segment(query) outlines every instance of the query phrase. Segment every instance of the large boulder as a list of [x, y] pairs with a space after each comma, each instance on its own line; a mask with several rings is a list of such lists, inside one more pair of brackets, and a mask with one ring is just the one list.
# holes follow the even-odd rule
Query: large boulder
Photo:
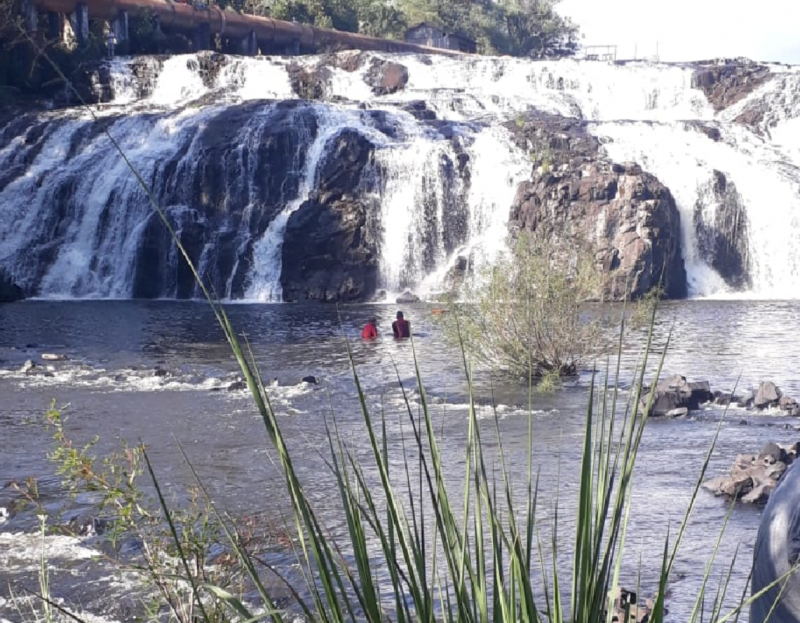
[[766, 409], [773, 406], [777, 406], [783, 394], [781, 390], [771, 381], [766, 381], [760, 383], [755, 395], [754, 402], [754, 406], [758, 409]]
[[373, 156], [373, 147], [369, 140], [355, 130], [345, 129], [334, 139], [319, 170], [319, 182], [316, 190], [289, 218], [283, 243], [281, 283], [284, 301], [315, 300], [327, 302], [364, 300], [374, 296], [379, 274], [378, 240], [379, 232], [373, 217], [379, 212], [367, 193], [353, 193]]
[[24, 292], [21, 287], [12, 281], [11, 278], [0, 269], [0, 303], [16, 302], [25, 298]]
[[585, 122], [538, 112], [532, 112], [507, 126], [513, 133], [518, 145], [528, 151], [533, 162], [531, 178], [519, 186], [511, 211], [511, 227], [532, 232], [558, 247], [593, 250], [596, 266], [602, 277], [597, 298], [618, 300], [641, 297], [660, 284], [668, 298], [685, 297], [687, 289], [686, 274], [680, 248], [681, 232], [679, 212], [670, 191], [656, 178], [634, 163], [614, 163], [604, 155], [596, 138], [587, 133]]
[[398, 63], [377, 58], [373, 58], [371, 62], [369, 70], [365, 73], [365, 81], [376, 95], [382, 95], [393, 94], [403, 90], [407, 83], [409, 78], [408, 69], [403, 65]]
[[735, 186], [724, 173], [714, 170], [711, 179], [698, 194], [693, 217], [697, 240], [698, 251], [704, 260], [715, 269], [728, 285], [735, 289], [748, 289], [752, 284], [750, 273], [751, 266], [749, 250], [749, 224], [744, 204]]
[[720, 111], [738, 102], [770, 79], [772, 73], [769, 67], [747, 60], [725, 60], [712, 63], [702, 64], [696, 68], [692, 77], [692, 87], [699, 89], [704, 93], [716, 111]]
[[287, 66], [287, 71], [292, 88], [299, 98], [307, 100], [322, 100], [327, 99], [330, 93], [330, 85], [332, 77], [332, 73], [331, 68], [326, 65], [321, 64], [314, 66], [309, 66], [293, 63]]
[[649, 388], [641, 397], [641, 408], [645, 412], [652, 393], [653, 397], [648, 416], [665, 416], [674, 417], [686, 415], [690, 411], [699, 409], [700, 405], [712, 401], [714, 396], [710, 389], [709, 383], [705, 381], [697, 382], [688, 382], [684, 376], [675, 375], [658, 383], [655, 388]]

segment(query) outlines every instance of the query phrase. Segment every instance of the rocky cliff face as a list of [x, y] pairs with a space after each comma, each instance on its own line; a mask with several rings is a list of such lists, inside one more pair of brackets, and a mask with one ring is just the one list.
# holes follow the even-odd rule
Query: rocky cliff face
[[700, 65], [695, 71], [692, 80], [692, 87], [702, 90], [717, 111], [722, 110], [738, 102], [769, 80], [772, 74], [769, 68], [761, 64], [748, 61], [732, 61], [719, 64]]
[[751, 286], [750, 259], [748, 248], [748, 222], [746, 212], [734, 183], [728, 180], [726, 174], [715, 170], [713, 179], [699, 194], [694, 214], [694, 224], [698, 240], [698, 247], [703, 259], [718, 272], [728, 285], [737, 290], [745, 289]]
[[344, 131], [335, 138], [325, 162], [321, 166], [317, 191], [290, 216], [284, 239], [281, 284], [285, 301], [314, 300], [328, 302], [365, 300], [374, 294], [378, 279], [378, 225], [376, 221], [379, 206], [366, 190], [369, 180], [366, 175], [372, 163], [373, 145], [356, 131]]
[[680, 221], [678, 209], [670, 192], [660, 181], [634, 163], [614, 163], [604, 156], [597, 140], [586, 132], [584, 122], [541, 113], [531, 113], [509, 126], [520, 145], [529, 151], [533, 164], [531, 179], [520, 186], [511, 213], [511, 226], [545, 237], [556, 245], [574, 249], [590, 249], [603, 276], [603, 285], [599, 297], [616, 300], [644, 295], [661, 282], [666, 296], [675, 298], [686, 296], [686, 275], [680, 248]]

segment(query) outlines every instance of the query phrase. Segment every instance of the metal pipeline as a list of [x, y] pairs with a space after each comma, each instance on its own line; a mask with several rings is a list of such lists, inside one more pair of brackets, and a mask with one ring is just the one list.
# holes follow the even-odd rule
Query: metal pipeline
[[[307, 25], [251, 15], [246, 15], [212, 6], [203, 9], [170, 0], [82, 0], [87, 7], [90, 18], [113, 21], [123, 10], [132, 15], [143, 9], [157, 15], [162, 28], [190, 31], [202, 24], [208, 24], [211, 34], [222, 34], [233, 39], [248, 37], [252, 30], [260, 44], [286, 45], [297, 44], [304, 50], [323, 51], [329, 48], [338, 49], [355, 49], [390, 52], [410, 52], [461, 56], [465, 53], [403, 42], [366, 36], [360, 34], [320, 28]], [[32, 5], [38, 9], [61, 13], [73, 13], [80, 0], [32, 0]]]

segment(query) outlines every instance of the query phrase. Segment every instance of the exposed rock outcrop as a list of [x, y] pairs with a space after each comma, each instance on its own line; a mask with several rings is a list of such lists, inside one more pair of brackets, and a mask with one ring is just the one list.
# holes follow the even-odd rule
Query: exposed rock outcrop
[[25, 298], [22, 288], [16, 284], [0, 269], [0, 303], [16, 302]]
[[409, 80], [409, 73], [407, 67], [399, 63], [376, 57], [367, 53], [345, 52], [322, 57], [313, 65], [293, 63], [287, 67], [292, 87], [300, 98], [312, 100], [327, 99], [329, 95], [332, 76], [332, 68], [353, 72], [364, 69], [364, 81], [375, 95], [389, 95], [403, 90]]
[[303, 65], [296, 63], [292, 63], [287, 67], [287, 71], [292, 88], [299, 98], [307, 100], [323, 100], [329, 97], [330, 83], [332, 75], [331, 68], [324, 64], [319, 64], [312, 67]]
[[372, 158], [373, 147], [370, 141], [354, 130], [345, 130], [336, 137], [329, 147], [325, 161], [320, 170], [317, 191], [289, 217], [283, 245], [283, 268], [281, 283], [285, 302], [308, 299], [328, 302], [337, 301], [359, 301], [374, 296], [378, 278], [378, 232], [374, 220], [378, 211], [368, 193], [356, 192], [362, 181], [362, 177]]
[[716, 111], [722, 110], [738, 102], [766, 82], [771, 77], [771, 71], [767, 66], [742, 59], [727, 61], [722, 61], [698, 67], [695, 71], [692, 78], [692, 87], [700, 89], [704, 92]]
[[[230, 296], [243, 297], [253, 257], [252, 248], [274, 218], [297, 194], [310, 138], [317, 134], [317, 119], [306, 103], [286, 100], [270, 111], [269, 121], [249, 149], [247, 162], [250, 184], [244, 183], [238, 152], [238, 133], [263, 106], [259, 101], [226, 109], [199, 133], [194, 146], [197, 151], [197, 160], [191, 168], [182, 168], [177, 161], [166, 163], [161, 198], [167, 217], [195, 265], [200, 267], [203, 279], [222, 295], [230, 287]], [[153, 212], [144, 224], [133, 272], [133, 296], [144, 298], [158, 297], [171, 290], [173, 297], [186, 298], [199, 295], [195, 281], [184, 261], [171, 261], [177, 252], [160, 218]]]
[[779, 479], [786, 470], [797, 458], [800, 451], [800, 442], [788, 446], [772, 443], [767, 443], [759, 454], [741, 454], [737, 456], [729, 475], [711, 479], [703, 483], [703, 487], [717, 495], [736, 499], [746, 503], [759, 504], [766, 503], [770, 495], [777, 485]]
[[748, 247], [748, 225], [747, 212], [735, 186], [724, 173], [715, 170], [711, 181], [698, 194], [698, 199], [694, 211], [694, 223], [699, 251], [704, 260], [716, 270], [728, 285], [736, 289], [748, 289], [752, 284], [750, 274], [750, 257]]
[[533, 111], [517, 122], [508, 125], [520, 146], [529, 151], [533, 164], [532, 179], [520, 185], [511, 212], [511, 225], [547, 238], [552, 242], [583, 248], [588, 244], [594, 250], [597, 267], [603, 274], [602, 292], [597, 297], [619, 300], [629, 295], [635, 298], [642, 296], [661, 283], [667, 297], [678, 298], [686, 295], [686, 275], [680, 248], [680, 215], [670, 191], [657, 179], [633, 163], [618, 164], [605, 157], [597, 140], [586, 131], [584, 122]]
[[700, 405], [713, 400], [714, 396], [707, 381], [695, 382], [688, 382], [684, 376], [676, 375], [658, 383], [654, 388], [649, 388], [641, 397], [640, 401], [642, 412], [646, 411], [650, 395], [653, 394], [653, 401], [648, 415], [653, 416], [679, 417], [686, 415], [690, 411], [699, 409]]
[[408, 81], [409, 77], [408, 69], [403, 65], [395, 62], [374, 58], [370, 62], [370, 67], [365, 76], [366, 80], [376, 95], [382, 95], [393, 94], [404, 89]]

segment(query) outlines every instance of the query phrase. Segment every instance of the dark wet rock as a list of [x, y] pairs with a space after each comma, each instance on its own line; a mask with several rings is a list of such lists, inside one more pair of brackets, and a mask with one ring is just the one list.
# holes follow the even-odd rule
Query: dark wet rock
[[667, 298], [685, 297], [687, 289], [686, 274], [680, 247], [681, 236], [680, 215], [672, 194], [658, 179], [633, 163], [615, 163], [605, 156], [597, 139], [588, 132], [584, 121], [536, 112], [532, 112], [507, 125], [519, 146], [529, 152], [533, 165], [531, 178], [519, 186], [510, 214], [511, 231], [524, 230], [567, 250], [571, 256], [588, 248], [593, 250], [597, 270], [602, 274], [602, 287], [596, 298], [620, 300], [630, 295], [635, 298], [646, 294], [661, 283]]
[[373, 158], [373, 144], [355, 130], [345, 129], [329, 143], [324, 162], [320, 165], [317, 189], [289, 218], [284, 238], [281, 283], [284, 301], [315, 300], [325, 302], [349, 302], [366, 300], [373, 296], [377, 285], [379, 266], [378, 248], [380, 232], [376, 219], [379, 213], [376, 197], [368, 192], [353, 192], [364, 183], [369, 183], [365, 172]]
[[330, 93], [330, 85], [332, 74], [330, 67], [323, 65], [319, 65], [312, 67], [307, 66], [296, 63], [292, 63], [287, 67], [287, 71], [292, 88], [299, 98], [306, 100], [324, 100], [328, 98]]
[[773, 383], [769, 381], [760, 383], [755, 395], [754, 402], [754, 407], [761, 410], [776, 406], [783, 395], [780, 389]]
[[407, 84], [409, 76], [408, 69], [402, 64], [378, 58], [373, 58], [371, 62], [370, 66], [365, 75], [365, 81], [371, 88], [375, 95], [384, 95], [393, 94], [403, 90]]
[[729, 286], [739, 290], [751, 288], [752, 282], [750, 274], [751, 266], [749, 251], [749, 224], [744, 204], [735, 186], [724, 173], [714, 170], [712, 180], [698, 190], [698, 199], [695, 205], [693, 218], [697, 239], [698, 250], [702, 258], [717, 271]]
[[398, 304], [409, 304], [416, 303], [420, 301], [419, 297], [412, 292], [407, 290], [397, 297], [395, 302]]
[[734, 398], [734, 404], [739, 407], [748, 409], [752, 408], [754, 402], [755, 396], [755, 392], [749, 391], [742, 395]]
[[676, 375], [659, 382], [655, 388], [650, 388], [641, 396], [641, 409], [645, 410], [651, 393], [653, 393], [653, 402], [649, 415], [654, 416], [667, 416], [671, 413], [684, 409], [688, 411], [697, 410], [703, 404], [711, 401], [715, 398], [710, 389], [709, 383], [705, 381], [699, 382], [688, 382], [684, 376]]
[[24, 299], [25, 297], [24, 292], [20, 286], [13, 282], [9, 276], [0, 268], [0, 303], [7, 303], [16, 302]]
[[423, 100], [416, 100], [414, 101], [405, 103], [401, 107], [404, 111], [409, 113], [418, 120], [423, 121], [432, 121], [437, 119], [435, 111], [428, 108], [427, 103]]
[[88, 537], [99, 536], [105, 533], [110, 527], [110, 523], [106, 519], [89, 515], [81, 515], [69, 521], [65, 528], [68, 533], [77, 536]]
[[314, 376], [310, 375], [302, 378], [302, 382], [315, 385], [319, 383], [319, 380]]
[[728, 475], [711, 479], [703, 483], [703, 487], [716, 495], [731, 498], [735, 498], [745, 503], [754, 504], [764, 504], [787, 468], [797, 459], [800, 448], [800, 442], [786, 446], [774, 443], [767, 443], [757, 455], [751, 454], [742, 454], [738, 455]]
[[731, 393], [718, 390], [715, 390], [712, 392], [713, 396], [713, 402], [718, 405], [723, 406], [727, 406], [736, 403], [740, 400], [740, 397], [735, 396]]
[[35, 373], [37, 365], [34, 361], [29, 359], [25, 361], [19, 371], [21, 374], [30, 375], [36, 374]]
[[719, 128], [702, 121], [687, 121], [687, 126], [692, 128], [705, 135], [714, 142], [718, 142], [721, 140], [722, 136], [721, 132]]
[[772, 74], [769, 67], [750, 61], [737, 59], [719, 61], [696, 68], [692, 78], [692, 87], [702, 90], [716, 111], [720, 111], [740, 101], [771, 78]]
[[239, 380], [231, 383], [227, 386], [227, 391], [231, 392], [236, 391], [241, 391], [247, 389], [247, 384], [244, 380]]
[[171, 373], [166, 369], [162, 367], [156, 367], [153, 371], [153, 376], [161, 378], [171, 376]]

